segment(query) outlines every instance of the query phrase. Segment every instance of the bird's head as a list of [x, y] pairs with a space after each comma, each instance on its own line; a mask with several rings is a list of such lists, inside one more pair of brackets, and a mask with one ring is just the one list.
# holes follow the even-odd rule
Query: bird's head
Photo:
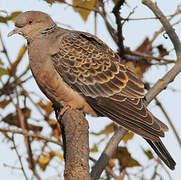
[[30, 40], [32, 39], [38, 34], [55, 25], [54, 21], [45, 13], [38, 11], [27, 11], [19, 15], [16, 19], [15, 24], [16, 28], [12, 31], [8, 33], [8, 37], [13, 35], [14, 34], [19, 34], [23, 36], [28, 40]]

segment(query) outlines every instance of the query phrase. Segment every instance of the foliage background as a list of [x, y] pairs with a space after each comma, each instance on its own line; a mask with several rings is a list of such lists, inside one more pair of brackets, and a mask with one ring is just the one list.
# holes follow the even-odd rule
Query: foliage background
[[[28, 1], [18, 0], [14, 1], [10, 0], [0, 0], [0, 10], [6, 10], [9, 16], [13, 12], [17, 11], [36, 10], [40, 10], [46, 12], [61, 26], [73, 29], [85, 31], [95, 34], [94, 12], [90, 14], [87, 19], [83, 16], [84, 19], [70, 7], [61, 3], [56, 3], [50, 4], [51, 0], [44, 1], [42, 0], [34, 0]], [[142, 21], [130, 21], [124, 25], [123, 32], [125, 39], [125, 45], [129, 47], [133, 50], [137, 48], [142, 43], [146, 36], [152, 37], [154, 31], [160, 29], [160, 24], [158, 20], [146, 20]], [[178, 75], [176, 79], [168, 88], [159, 95], [159, 99], [162, 103], [177, 129], [180, 136], [181, 136], [179, 127], [181, 127], [180, 114], [181, 88], [181, 75]], [[15, 170], [6, 165], [15, 166], [19, 166], [16, 154], [10, 142], [4, 138], [4, 135], [0, 135], [1, 144], [0, 151], [0, 167], [1, 177], [6, 177], [6, 179], [24, 179], [21, 172]], [[7, 33], [14, 28], [12, 21], [8, 21], [7, 24], [0, 23], [0, 28], [2, 39], [6, 46], [11, 62], [15, 62], [18, 53], [23, 44], [27, 43], [21, 36], [15, 36], [11, 38], [7, 38]], [[180, 147], [171, 129], [163, 141], [177, 162], [176, 170], [170, 173], [172, 178], [176, 180], [180, 178], [181, 160], [180, 151]], [[147, 8], [143, 6], [139, 0], [128, 0], [126, 6], [121, 10], [123, 17], [126, 17], [134, 7], [137, 7], [132, 16], [132, 18], [149, 17], [153, 17], [153, 14]], [[140, 147], [148, 148], [145, 142], [139, 137], [135, 135], [134, 139], [126, 144], [132, 156], [142, 164], [146, 164], [148, 160], [146, 156], [144, 156]], [[51, 123], [47, 123], [33, 105], [28, 101], [28, 107], [32, 108], [31, 117], [39, 121], [36, 126], [43, 126], [42, 134], [48, 137], [52, 137], [52, 132], [54, 133], [54, 139], [56, 139], [56, 132], [52, 130]], [[173, 65], [169, 65], [165, 66], [152, 66], [144, 76], [144, 81], [154, 83]], [[97, 36], [107, 43], [110, 47], [116, 51], [117, 49], [116, 45], [108, 33], [101, 17], [98, 16], [96, 24], [97, 24]], [[57, 173], [54, 167], [59, 168], [63, 170], [63, 162], [57, 156], [45, 173], [39, 170], [43, 179], [53, 177]], [[176, 0], [164, 2], [166, 1], [157, 0], [158, 5], [163, 11], [167, 15], [173, 14], [176, 10], [180, 2]], [[103, 129], [105, 125], [110, 123], [109, 119], [104, 118], [104, 122], [102, 119], [93, 119], [89, 117], [90, 132], [98, 132]], [[171, 51], [169, 56], [165, 58], [174, 59], [175, 57], [172, 45], [169, 39], [165, 39], [162, 33], [153, 45], [156, 46], [162, 43], [167, 49]], [[39, 90], [33, 78], [31, 78], [22, 86], [29, 92], [36, 92], [36, 94], [40, 94], [45, 104], [46, 102], [46, 98]], [[168, 124], [163, 114], [153, 101], [148, 108], [160, 119], [167, 124]], [[24, 137], [17, 135], [15, 135], [18, 148], [20, 154], [25, 157], [26, 150], [24, 146]], [[17, 68], [17, 74], [21, 74], [28, 64], [27, 52], [26, 52]], [[0, 112], [2, 119], [10, 113], [14, 113], [16, 109], [13, 105], [9, 104], [6, 108], [1, 107]], [[93, 147], [95, 143], [98, 143], [102, 138], [106, 137], [106, 142], [110, 136], [106, 136], [103, 134], [100, 136], [91, 135], [90, 142], [90, 147]], [[110, 0], [107, 6], [107, 11], [111, 19], [114, 20], [114, 17], [111, 11], [114, 4]], [[1, 51], [0, 58], [4, 63], [3, 67], [9, 66], [7, 61], [3, 61], [7, 58], [5, 56]], [[43, 147], [43, 144], [39, 143], [35, 143], [32, 145], [38, 155], [39, 146]], [[179, 23], [175, 28], [181, 40], [181, 26]], [[61, 152], [58, 146], [51, 144], [51, 148], [55, 152]], [[32, 93], [33, 101], [38, 102], [40, 98]], [[106, 144], [102, 142], [99, 146], [99, 151], [101, 152]], [[29, 70], [24, 78], [24, 79], [28, 78], [32, 75]], [[8, 125], [1, 121], [0, 126], [3, 127], [8, 127]], [[23, 106], [23, 98], [19, 99], [20, 106]], [[1, 79], [5, 82], [8, 76], [4, 75]], [[31, 173], [26, 166], [27, 175], [31, 176]], [[93, 157], [98, 158], [100, 153], [95, 153]], [[27, 165], [26, 158], [23, 158], [23, 163]], [[172, 21], [176, 22], [180, 17], [179, 16]], [[50, 119], [55, 119], [53, 114], [51, 114]], [[0, 15], [4, 16], [4, 12], [0, 12]], [[66, 2], [70, 3], [73, 1], [67, 0]], [[51, 109], [45, 110], [43, 114]], [[42, 109], [44, 105], [40, 103]], [[165, 179], [167, 179], [168, 175], [165, 175]], [[34, 122], [32, 119], [30, 122]]]

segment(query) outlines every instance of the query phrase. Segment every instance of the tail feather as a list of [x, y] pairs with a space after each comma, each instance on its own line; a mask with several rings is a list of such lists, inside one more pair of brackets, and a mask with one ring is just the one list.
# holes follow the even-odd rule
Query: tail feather
[[148, 139], [145, 139], [153, 149], [159, 157], [160, 159], [164, 161], [164, 162], [170, 169], [174, 170], [175, 168], [176, 163], [175, 162], [168, 151], [167, 150], [165, 146], [164, 145], [161, 140], [159, 141], [152, 141]]
[[[98, 99], [98, 101], [94, 101], [96, 100], [88, 97], [87, 100], [98, 116], [105, 116], [109, 117], [109, 118], [125, 128], [134, 132], [142, 136], [150, 145], [160, 158], [169, 168], [173, 170], [174, 169], [176, 164], [175, 162], [160, 139], [160, 137], [164, 136], [164, 132], [168, 130], [168, 129], [169, 128], [156, 118], [148, 111], [147, 111], [149, 116], [152, 117], [153, 121], [152, 125], [149, 126], [148, 119], [149, 117], [142, 116], [142, 119], [139, 121], [137, 120], [141, 118], [141, 113], [138, 108], [134, 108], [134, 105], [131, 113], [131, 110], [130, 112], [128, 107], [129, 103], [128, 101], [123, 101], [118, 102], [113, 100], [104, 98], [105, 99]], [[154, 122], [160, 126], [160, 131], [157, 130], [157, 126], [154, 126]], [[136, 111], [134, 115], [134, 110]], [[140, 112], [140, 114], [137, 113]]]

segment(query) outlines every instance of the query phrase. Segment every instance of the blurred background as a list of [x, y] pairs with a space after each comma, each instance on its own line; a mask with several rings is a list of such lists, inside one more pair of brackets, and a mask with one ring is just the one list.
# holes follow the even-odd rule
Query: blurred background
[[[7, 35], [14, 27], [14, 23], [16, 16], [22, 12], [30, 10], [36, 10], [45, 12], [49, 14], [59, 26], [70, 29], [88, 32], [96, 35], [107, 44], [122, 57], [123, 62], [136, 73], [143, 81], [147, 87], [152, 87], [156, 81], [160, 79], [168, 70], [172, 68], [176, 60], [176, 56], [172, 43], [163, 29], [159, 21], [150, 10], [142, 4], [140, 0], [126, 0], [120, 11], [122, 26], [123, 47], [118, 46], [118, 44], [115, 40], [117, 25], [112, 10], [117, 0], [31, 0], [27, 1], [19, 0], [1, 0], [0, 3], [0, 109], [0, 173], [1, 179], [11, 180], [36, 179], [63, 179], [63, 173], [64, 167], [63, 154], [61, 146], [61, 133], [52, 108], [50, 103], [46, 97], [42, 94], [33, 78], [28, 65], [28, 58], [25, 39], [18, 35], [8, 38]], [[181, 130], [180, 112], [181, 106], [181, 74], [179, 74], [173, 82], [164, 90], [157, 97], [148, 107], [151, 112], [169, 127], [169, 131], [163, 141], [177, 163], [175, 171], [171, 171], [160, 162], [147, 143], [139, 136], [129, 133], [120, 143], [117, 151], [112, 158], [108, 166], [115, 174], [123, 179], [162, 179], [166, 179], [180, 180], [181, 158]], [[112, 135], [114, 127], [110, 120], [106, 118], [94, 118], [87, 116], [90, 128], [90, 156], [97, 160]], [[176, 0], [168, 1], [156, 0], [158, 6], [163, 12], [175, 29], [178, 36], [181, 40], [181, 11], [180, 2]], [[100, 176], [104, 179], [115, 179], [106, 171]], [[94, 163], [90, 161], [90, 167]], [[124, 54], [121, 53], [124, 47]]]

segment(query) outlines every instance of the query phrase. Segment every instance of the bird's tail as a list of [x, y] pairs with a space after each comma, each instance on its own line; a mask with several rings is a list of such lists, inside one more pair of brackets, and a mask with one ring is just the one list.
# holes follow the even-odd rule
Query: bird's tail
[[165, 146], [164, 145], [161, 140], [159, 141], [152, 141], [148, 139], [145, 139], [153, 149], [159, 157], [160, 159], [164, 161], [164, 162], [170, 169], [174, 170], [175, 168], [176, 163], [175, 162], [168, 151], [167, 150]]
[[[145, 138], [145, 139], [150, 145], [157, 154], [169, 168], [173, 170], [174, 169], [176, 164], [164, 145], [160, 139], [160, 137], [164, 137], [164, 132], [168, 130], [167, 126], [165, 125], [160, 121], [156, 118], [149, 112], [146, 109], [142, 108], [139, 109], [137, 104], [131, 104], [128, 100], [126, 101], [120, 101], [113, 100], [109, 98], [101, 98], [97, 101], [94, 100], [90, 98], [89, 100], [87, 97], [87, 100], [93, 109], [94, 109], [98, 116], [106, 116], [110, 118], [112, 120], [125, 128], [134, 132], [140, 135]], [[154, 127], [154, 123], [159, 125], [162, 129], [158, 132], [157, 127], [156, 124]], [[144, 112], [147, 111], [148, 116], [146, 117], [145, 117], [143, 112]], [[149, 123], [149, 117], [152, 121], [152, 124]]]

